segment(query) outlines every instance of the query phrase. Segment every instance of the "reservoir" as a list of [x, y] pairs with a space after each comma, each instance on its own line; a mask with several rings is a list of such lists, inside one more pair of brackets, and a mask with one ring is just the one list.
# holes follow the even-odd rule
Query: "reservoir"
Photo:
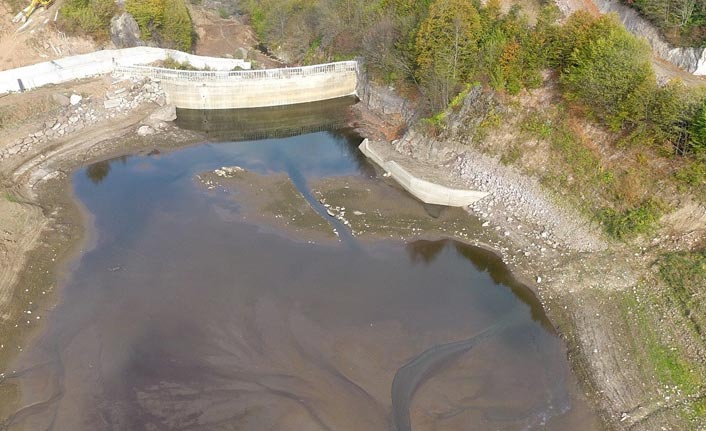
[[[302, 107], [210, 113], [182, 111], [178, 122], [183, 128], [204, 130], [204, 143], [170, 152], [152, 151], [96, 163], [74, 172], [72, 186], [92, 225], [91, 246], [76, 262], [66, 282], [59, 289], [57, 306], [46, 313], [43, 330], [17, 360], [7, 381], [20, 385], [23, 408], [5, 420], [9, 430], [293, 430], [297, 431], [546, 430], [592, 431], [602, 429], [571, 373], [564, 346], [531, 291], [515, 280], [495, 254], [429, 232], [410, 242], [385, 234], [385, 226], [373, 225], [383, 205], [400, 213], [387, 224], [406, 219], [421, 231], [439, 224], [477, 226], [477, 222], [460, 210], [423, 206], [377, 172], [356, 149], [362, 139], [345, 127], [346, 102]], [[330, 204], [332, 184], [356, 198], [353, 208]], [[350, 227], [347, 217], [370, 215], [366, 236]]]

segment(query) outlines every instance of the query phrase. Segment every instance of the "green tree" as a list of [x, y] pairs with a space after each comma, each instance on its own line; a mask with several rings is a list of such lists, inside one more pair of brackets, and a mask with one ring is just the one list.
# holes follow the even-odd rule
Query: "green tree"
[[706, 99], [700, 103], [690, 122], [689, 129], [690, 140], [686, 144], [683, 152], [685, 153], [689, 152], [697, 155], [702, 154], [706, 154]]
[[469, 0], [438, 0], [431, 5], [427, 18], [421, 24], [416, 40], [416, 47], [418, 71], [417, 75], [419, 80], [424, 86], [434, 109], [445, 107], [453, 96], [460, 83], [469, 78], [473, 69], [475, 57], [478, 52], [478, 46], [477, 42], [481, 29], [479, 13]]
[[650, 49], [646, 43], [627, 32], [612, 14], [598, 19], [574, 34], [574, 46], [566, 61], [566, 65], [561, 76], [567, 98], [587, 106], [592, 114], [611, 128], [617, 130], [644, 120], [648, 102], [656, 88], [656, 80], [650, 62]]

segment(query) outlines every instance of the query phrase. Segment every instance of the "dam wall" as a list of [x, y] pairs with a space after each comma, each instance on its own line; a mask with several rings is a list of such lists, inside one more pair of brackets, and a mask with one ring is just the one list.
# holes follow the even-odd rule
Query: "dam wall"
[[57, 59], [32, 65], [8, 70], [0, 71], [0, 94], [22, 91], [36, 88], [51, 84], [59, 84], [79, 79], [111, 73], [118, 67], [125, 66], [143, 65], [166, 60], [170, 58], [180, 63], [187, 63], [196, 68], [207, 68], [212, 70], [221, 71], [237, 69], [251, 69], [251, 63], [245, 60], [198, 56], [174, 50], [150, 47], [136, 47], [130, 48], [98, 51], [91, 53]]
[[167, 96], [167, 102], [181, 109], [198, 109], [202, 110], [223, 109], [255, 108], [288, 105], [320, 101], [355, 95], [358, 83], [359, 66], [355, 60], [302, 67], [256, 70], [226, 71], [188, 71], [141, 66], [117, 66], [114, 73], [118, 76], [147, 77], [159, 81]]

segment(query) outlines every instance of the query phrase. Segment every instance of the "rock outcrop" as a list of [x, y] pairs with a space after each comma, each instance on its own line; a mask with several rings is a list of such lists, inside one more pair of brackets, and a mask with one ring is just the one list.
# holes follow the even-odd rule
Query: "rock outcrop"
[[117, 48], [126, 48], [145, 45], [144, 41], [140, 40], [141, 33], [137, 22], [131, 14], [125, 12], [120, 15], [113, 17], [111, 21], [111, 39]]

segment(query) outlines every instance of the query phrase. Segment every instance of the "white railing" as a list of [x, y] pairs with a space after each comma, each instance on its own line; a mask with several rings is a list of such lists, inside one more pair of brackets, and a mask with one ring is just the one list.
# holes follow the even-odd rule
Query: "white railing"
[[346, 72], [358, 72], [358, 61], [343, 61], [339, 62], [308, 66], [288, 68], [253, 70], [211, 71], [194, 71], [170, 69], [146, 66], [115, 66], [114, 75], [124, 76], [147, 77], [158, 80], [167, 81], [194, 82], [217, 82], [241, 80], [262, 80], [285, 79]]

